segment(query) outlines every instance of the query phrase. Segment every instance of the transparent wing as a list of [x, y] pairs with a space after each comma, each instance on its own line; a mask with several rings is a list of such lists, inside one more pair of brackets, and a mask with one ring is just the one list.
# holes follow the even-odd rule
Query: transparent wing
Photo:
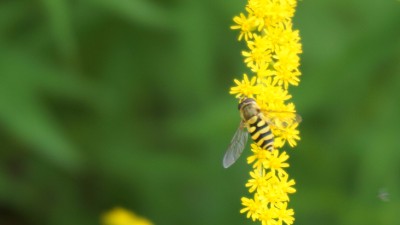
[[239, 127], [235, 133], [227, 150], [224, 156], [223, 161], [223, 167], [226, 168], [230, 167], [240, 156], [244, 149], [248, 139], [248, 133], [244, 126], [244, 125], [242, 121]]
[[293, 112], [279, 111], [273, 111], [266, 113], [265, 119], [268, 123], [269, 124], [275, 128], [286, 128], [296, 123], [300, 123], [302, 121], [302, 117], [298, 114]]

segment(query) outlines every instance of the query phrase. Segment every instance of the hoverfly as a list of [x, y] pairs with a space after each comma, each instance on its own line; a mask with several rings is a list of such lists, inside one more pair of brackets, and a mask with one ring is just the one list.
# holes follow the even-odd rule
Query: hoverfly
[[[280, 121], [279, 120], [275, 121], [265, 117], [259, 106], [253, 98], [248, 98], [244, 97], [246, 98], [242, 98], [238, 106], [239, 111], [242, 119], [238, 129], [234, 135], [226, 152], [223, 159], [223, 167], [226, 168], [230, 167], [240, 156], [244, 149], [248, 139], [248, 133], [250, 133], [252, 139], [257, 145], [263, 149], [271, 151], [273, 150], [274, 136], [271, 130], [270, 125], [274, 125], [277, 127], [284, 127], [295, 122], [301, 122], [301, 117], [295, 113], [295, 117], [290, 122]], [[271, 112], [271, 114], [281, 113], [279, 112]], [[291, 112], [280, 112], [283, 113], [293, 113]], [[247, 127], [247, 131], [243, 129]]]

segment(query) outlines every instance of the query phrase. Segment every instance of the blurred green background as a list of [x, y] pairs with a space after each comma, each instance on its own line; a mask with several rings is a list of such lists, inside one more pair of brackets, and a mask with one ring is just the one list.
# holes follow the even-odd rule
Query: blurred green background
[[[246, 71], [241, 54], [246, 45], [237, 41], [238, 32], [229, 30], [233, 16], [244, 10], [245, 1], [209, 0], [152, 0], [90, 0], [86, 1], [46, 0], [36, 1], [2, 0], [0, 7], [0, 225], [84, 225], [99, 224], [101, 215], [115, 206], [125, 207], [149, 219], [158, 225], [255, 224], [239, 213], [241, 196], [249, 196], [244, 186], [250, 169], [244, 160], [250, 151], [228, 170], [221, 168], [222, 157], [240, 120], [235, 99], [227, 93], [235, 78], [240, 78]], [[303, 119], [300, 129], [302, 140], [295, 150], [285, 148], [291, 156], [289, 173], [296, 181], [297, 193], [293, 195], [290, 204], [296, 211], [296, 224], [321, 225], [388, 225], [399, 224], [400, 194], [400, 2], [395, 0], [373, 1], [351, 0], [304, 1], [299, 2], [294, 22], [295, 28], [300, 30], [303, 47], [301, 70], [303, 74], [300, 86], [292, 89], [293, 99]]]

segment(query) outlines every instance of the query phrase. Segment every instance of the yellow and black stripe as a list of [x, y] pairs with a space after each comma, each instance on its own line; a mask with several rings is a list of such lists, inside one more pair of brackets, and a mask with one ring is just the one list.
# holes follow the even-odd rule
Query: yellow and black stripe
[[254, 116], [247, 121], [248, 125], [248, 130], [253, 140], [257, 145], [263, 149], [264, 149], [272, 151], [273, 149], [274, 137], [268, 124], [263, 118], [262, 114], [257, 114], [259, 115]]

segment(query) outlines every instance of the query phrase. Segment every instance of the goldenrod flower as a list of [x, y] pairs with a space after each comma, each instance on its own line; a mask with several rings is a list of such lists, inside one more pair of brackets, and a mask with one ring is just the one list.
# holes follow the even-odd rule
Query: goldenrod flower
[[289, 174], [284, 170], [289, 166], [288, 161], [289, 155], [280, 149], [287, 143], [291, 147], [295, 147], [300, 139], [298, 128], [299, 120], [293, 102], [288, 102], [292, 97], [289, 91], [290, 86], [297, 86], [300, 81], [301, 72], [299, 71], [300, 59], [299, 54], [303, 53], [300, 41], [299, 31], [293, 29], [292, 18], [294, 16], [297, 0], [248, 0], [245, 13], [241, 13], [233, 19], [236, 24], [230, 28], [240, 30], [239, 40], [245, 39], [247, 49], [242, 51], [245, 64], [253, 74], [250, 80], [246, 73], [241, 81], [234, 79], [236, 86], [231, 88], [230, 93], [236, 95], [236, 98], [247, 97], [255, 99], [271, 129], [274, 136], [274, 150], [270, 152], [253, 143], [251, 147], [252, 155], [247, 158], [247, 163], [252, 165], [252, 171], [250, 171], [250, 178], [245, 185], [253, 197], [251, 198], [245, 197], [241, 199], [243, 207], [239, 212], [247, 213], [247, 217], [260, 221], [262, 225], [280, 225], [284, 223], [289, 225], [294, 222], [294, 210], [287, 208], [290, 194], [296, 193], [294, 180], [289, 178]]
[[299, 77], [301, 74], [297, 68], [296, 69], [292, 69], [288, 66], [286, 66], [290, 64], [284, 64], [284, 66], [281, 65], [283, 64], [278, 64], [278, 63], [274, 65], [274, 68], [276, 71], [274, 79], [274, 83], [280, 85], [284, 85], [284, 89], [288, 89], [289, 84], [296, 86], [298, 85], [299, 81], [298, 75]]
[[300, 140], [299, 133], [299, 132], [297, 129], [298, 123], [295, 123], [285, 128], [279, 129], [281, 130], [276, 130], [275, 134], [279, 137], [275, 138], [278, 139], [278, 143], [282, 143], [278, 146], [281, 147], [285, 144], [286, 140], [292, 148], [293, 147], [297, 145], [297, 141]]
[[251, 67], [251, 70], [256, 73], [257, 73], [257, 77], [258, 77], [262, 80], [263, 80], [276, 74], [276, 70], [275, 72], [271, 67], [270, 62], [261, 62], [256, 65]]
[[241, 40], [244, 35], [246, 41], [250, 38], [254, 37], [252, 32], [256, 27], [257, 24], [255, 19], [257, 19], [255, 17], [251, 16], [247, 17], [242, 13], [241, 12], [240, 17], [237, 16], [233, 19], [236, 24], [237, 22], [237, 25], [235, 25], [231, 26], [231, 29], [240, 29], [241, 31], [241, 32], [238, 38], [239, 42]]
[[276, 210], [275, 208], [264, 208], [261, 212], [259, 216], [260, 221], [262, 221], [262, 225], [275, 225], [277, 224], [276, 217], [277, 217]]
[[266, 160], [265, 160], [263, 165], [265, 169], [269, 169], [273, 172], [277, 171], [279, 175], [283, 174], [287, 174], [286, 173], [283, 168], [289, 167], [289, 164], [284, 162], [290, 157], [285, 153], [287, 152], [283, 152], [279, 157], [279, 151], [277, 150], [273, 150], [272, 152], [264, 150], [268, 153], [267, 154]]
[[293, 209], [287, 209], [287, 203], [285, 202], [281, 202], [275, 205], [275, 206], [277, 209], [277, 215], [278, 219], [279, 219], [277, 224], [281, 225], [283, 220], [286, 224], [292, 224], [294, 220], [294, 216], [293, 218], [294, 213]]
[[257, 168], [261, 167], [267, 158], [267, 151], [266, 151], [255, 144], [251, 144], [251, 150], [253, 153], [253, 155], [248, 157], [247, 160], [248, 164], [252, 164], [254, 161], [253, 167], [257, 167]]
[[288, 181], [289, 176], [286, 174], [284, 175], [279, 176], [281, 188], [283, 192], [291, 194], [296, 192], [296, 189], [292, 187], [295, 183], [296, 182], [292, 179]]
[[241, 96], [253, 97], [253, 95], [259, 94], [260, 87], [259, 87], [255, 85], [256, 83], [257, 78], [255, 76], [250, 80], [249, 80], [247, 75], [245, 74], [242, 82], [236, 79], [234, 81], [237, 85], [236, 87], [232, 87], [230, 91], [230, 94], [237, 94], [236, 97], [243, 97]]
[[267, 184], [267, 180], [272, 176], [270, 173], [266, 174], [262, 172], [258, 171], [254, 171], [250, 172], [250, 177], [251, 175], [252, 179], [250, 179], [246, 185], [246, 187], [250, 187], [249, 190], [250, 193], [254, 192], [255, 190], [259, 190], [261, 191]]
[[247, 218], [249, 218], [251, 217], [253, 221], [254, 221], [259, 218], [259, 211], [262, 207], [261, 202], [258, 197], [258, 194], [255, 194], [254, 199], [249, 199], [245, 197], [244, 197], [241, 199], [243, 207], [244, 205], [245, 207], [239, 211], [242, 213], [246, 213], [247, 211]]
[[248, 67], [249, 67], [253, 70], [257, 70], [257, 69], [261, 63], [265, 64], [268, 63], [272, 61], [272, 58], [270, 53], [269, 50], [263, 50], [259, 48], [255, 48], [251, 49], [252, 50], [248, 52], [244, 51], [243, 50], [242, 55], [246, 57], [246, 59], [244, 61]]

